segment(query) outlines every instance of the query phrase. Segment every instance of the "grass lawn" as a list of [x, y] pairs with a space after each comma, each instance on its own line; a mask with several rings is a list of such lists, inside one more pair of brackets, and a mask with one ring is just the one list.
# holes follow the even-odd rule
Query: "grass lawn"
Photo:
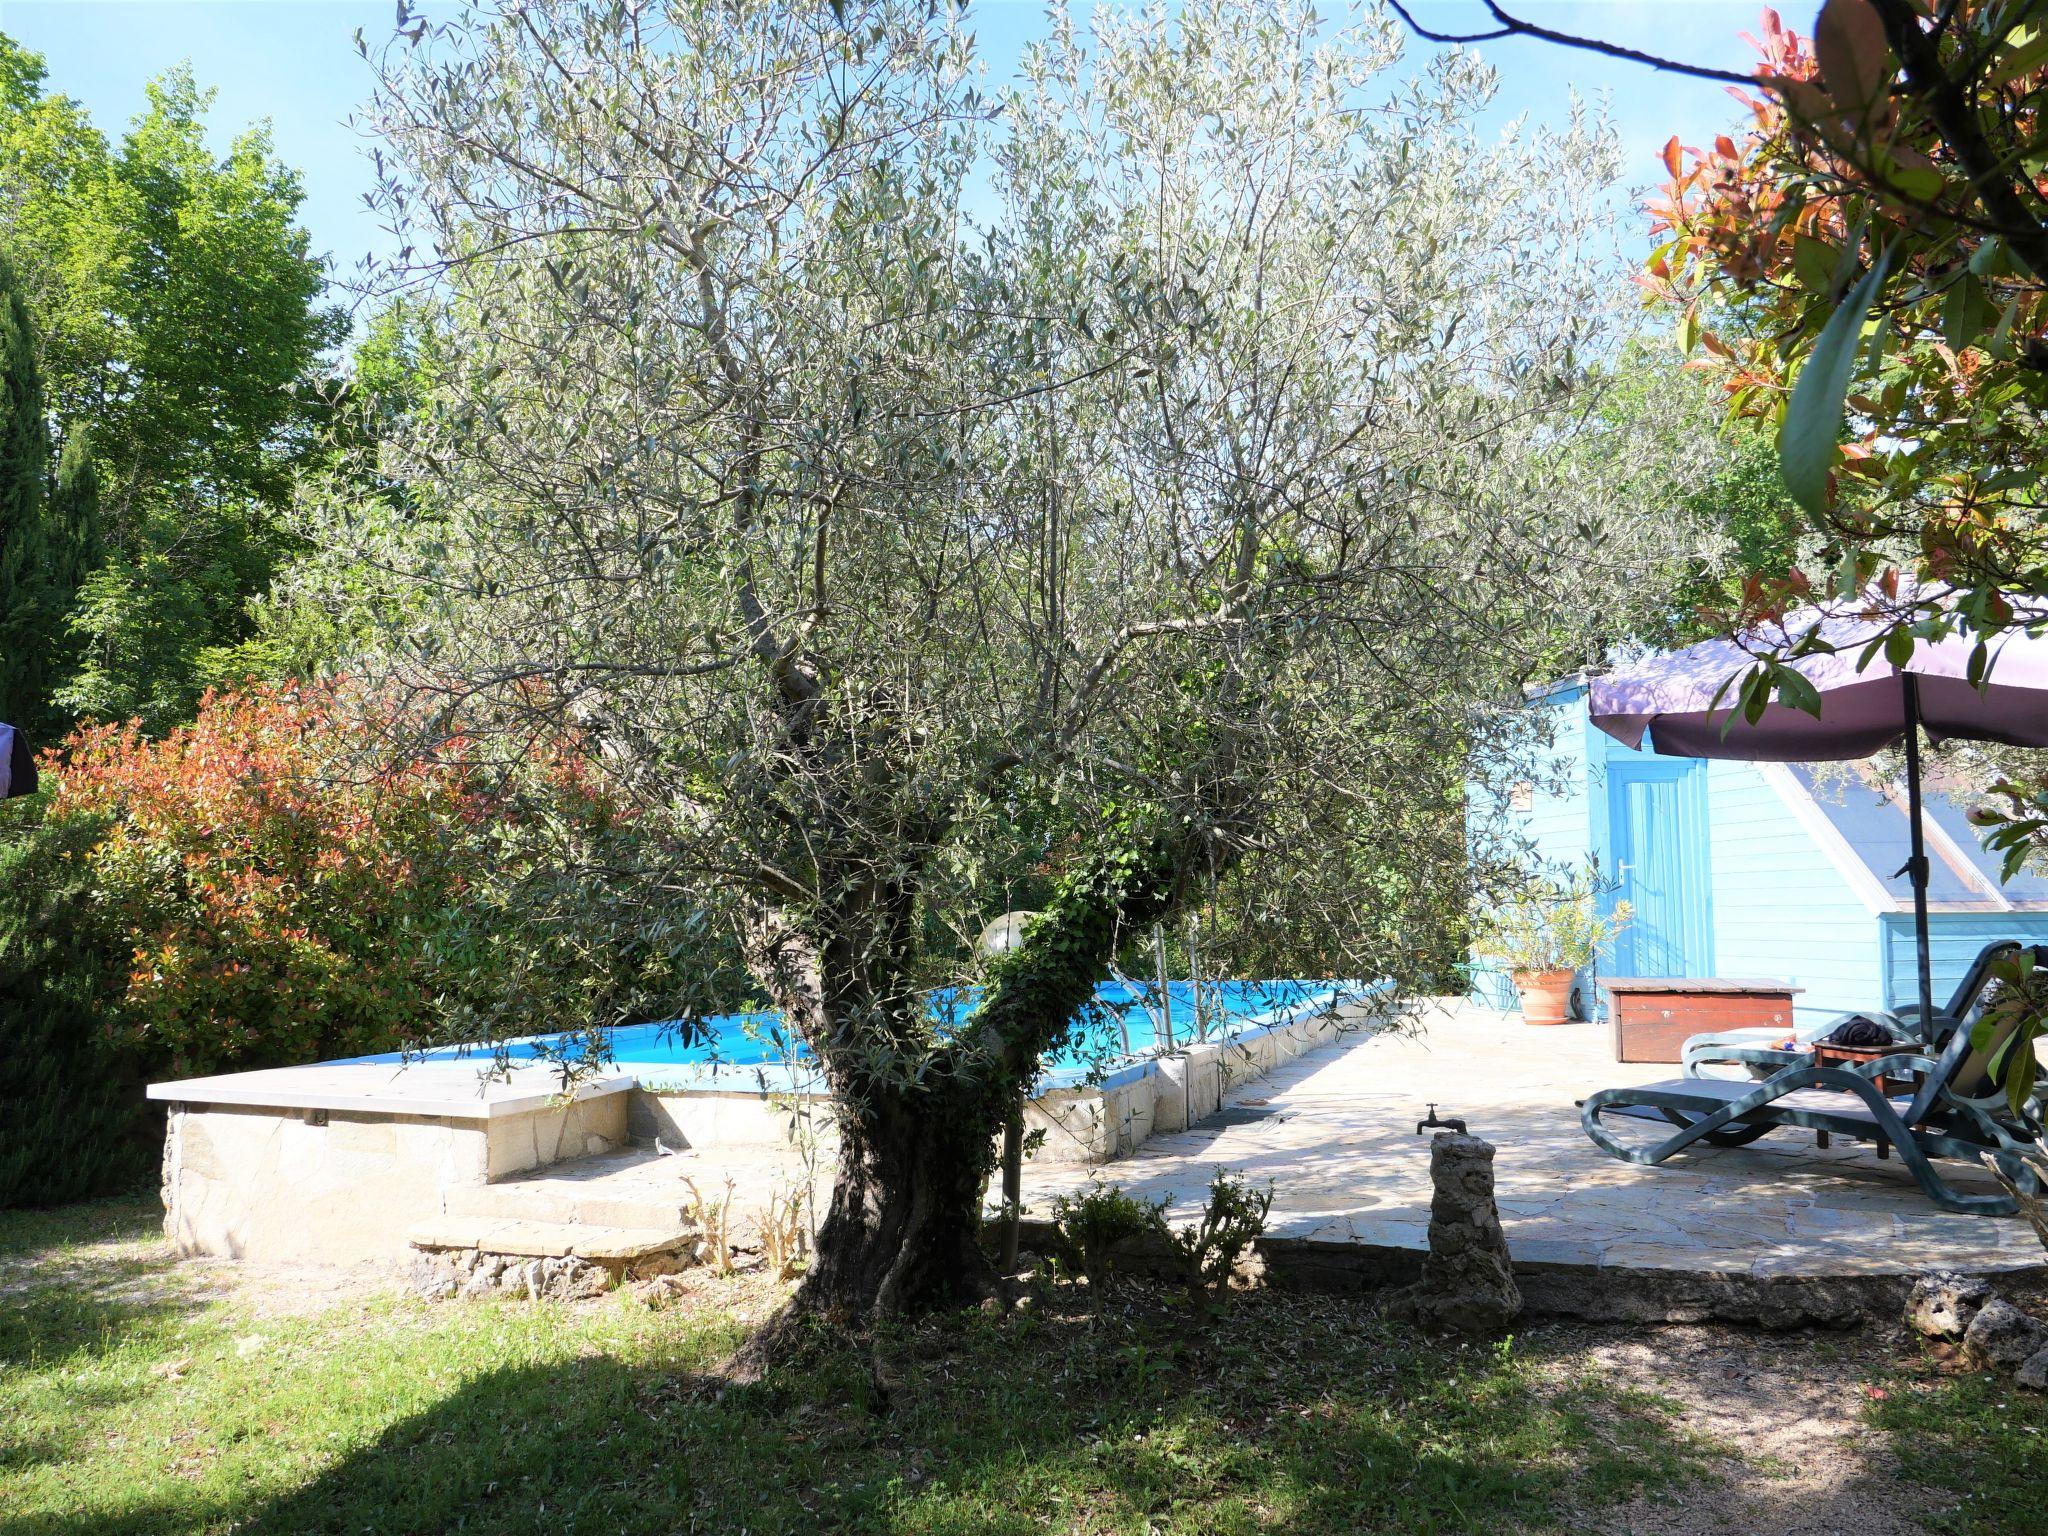
[[[865, 1407], [863, 1359], [834, 1339], [756, 1383], [735, 1383], [724, 1363], [774, 1295], [744, 1281], [706, 1281], [695, 1304], [657, 1313], [625, 1294], [587, 1305], [416, 1302], [393, 1295], [347, 1296], [295, 1316], [269, 1315], [243, 1294], [208, 1294], [220, 1271], [173, 1265], [154, 1236], [155, 1206], [133, 1202], [0, 1215], [0, 1536], [146, 1531], [403, 1532], [1415, 1532], [1582, 1528], [1585, 1514], [1684, 1487], [1728, 1454], [1690, 1429], [1670, 1399], [1604, 1382], [1564, 1339], [1524, 1346], [1432, 1346], [1380, 1321], [1365, 1301], [1249, 1294], [1219, 1320], [1197, 1320], [1165, 1293], [1133, 1286], [1095, 1315], [1071, 1293], [1054, 1293], [1038, 1315], [944, 1319], [891, 1341], [892, 1372], [907, 1383], [886, 1414]], [[2039, 1403], [1909, 1374], [1874, 1409], [1888, 1431], [1969, 1480], [1959, 1530], [2036, 1530], [2044, 1463]]]
[[1907, 1475], [1952, 1493], [1959, 1507], [1930, 1524], [1939, 1531], [1981, 1534], [2048, 1532], [2048, 1406], [2042, 1397], [2017, 1389], [2001, 1378], [1977, 1374], [1943, 1376], [1925, 1368], [1908, 1368], [1884, 1384], [1884, 1397], [1873, 1404], [1871, 1421], [1887, 1433]]

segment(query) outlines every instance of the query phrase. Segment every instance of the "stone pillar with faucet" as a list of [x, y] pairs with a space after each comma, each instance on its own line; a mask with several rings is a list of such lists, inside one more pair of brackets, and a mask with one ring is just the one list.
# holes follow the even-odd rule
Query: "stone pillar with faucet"
[[1461, 1130], [1436, 1133], [1431, 1144], [1432, 1199], [1428, 1251], [1419, 1281], [1396, 1297], [1390, 1310], [1430, 1332], [1493, 1333], [1505, 1328], [1520, 1313], [1522, 1302], [1495, 1203], [1494, 1145]]

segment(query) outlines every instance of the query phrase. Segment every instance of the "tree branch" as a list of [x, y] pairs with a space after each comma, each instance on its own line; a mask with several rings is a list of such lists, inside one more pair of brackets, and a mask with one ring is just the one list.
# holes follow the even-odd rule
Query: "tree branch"
[[1468, 44], [1515, 36], [1525, 36], [1579, 50], [1606, 56], [1689, 77], [1749, 87], [1758, 85], [1754, 75], [1695, 65], [1592, 38], [1560, 32], [1510, 15], [1494, 0], [1485, 0], [1487, 10], [1499, 25], [1488, 31], [1466, 34], [1440, 33], [1424, 27], [1416, 20], [1402, 0], [1388, 0], [1392, 8], [1416, 35], [1437, 43]]
[[2031, 210], [2018, 190], [2017, 179], [1986, 138], [1969, 91], [1970, 78], [1944, 70], [1937, 35], [1922, 29], [1920, 15], [1907, 0], [1871, 0], [1893, 51], [1900, 62], [1908, 92], [1923, 102], [1987, 214], [2002, 226], [2001, 232], [2036, 274], [2048, 274], [2048, 232], [2037, 208]]

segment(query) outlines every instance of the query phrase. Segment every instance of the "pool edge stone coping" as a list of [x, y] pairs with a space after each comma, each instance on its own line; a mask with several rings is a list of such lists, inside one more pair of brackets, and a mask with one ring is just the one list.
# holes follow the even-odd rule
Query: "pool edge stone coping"
[[148, 1084], [148, 1099], [175, 1105], [225, 1106], [392, 1115], [485, 1121], [632, 1090], [639, 1085], [631, 1073], [614, 1070], [565, 1087], [553, 1067], [517, 1067], [504, 1079], [481, 1078], [467, 1062], [415, 1062], [398, 1069], [346, 1060]]

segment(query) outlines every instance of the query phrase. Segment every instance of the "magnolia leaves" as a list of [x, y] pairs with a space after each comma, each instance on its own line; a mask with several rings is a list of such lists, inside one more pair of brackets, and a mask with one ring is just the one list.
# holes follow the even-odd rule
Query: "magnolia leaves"
[[1891, 256], [1885, 250], [1833, 312], [1799, 375], [1781, 429], [1779, 441], [1781, 472], [1787, 491], [1800, 506], [1816, 517], [1825, 514], [1828, 503], [1827, 483], [1843, 421], [1846, 397], [1865, 319], [1883, 285]]
[[[1822, 517], [1828, 509], [1828, 480], [1841, 432], [1846, 399], [1865, 320], [1883, 286], [1891, 254], [1884, 250], [1832, 313], [1799, 375], [1779, 435], [1782, 478], [1789, 494], [1809, 514]], [[1885, 97], [1896, 67], [1880, 21], [1869, 0], [1827, 0], [1815, 24], [1814, 50], [1823, 82], [1841, 111], [1866, 117]], [[1832, 287], [1833, 250], [1818, 241], [1803, 237], [1794, 244], [1794, 265], [1803, 285], [1811, 288]]]
[[1842, 113], [1859, 115], [1870, 111], [1884, 94], [1896, 69], [1880, 18], [1868, 0], [1826, 0], [1815, 23], [1814, 50], [1823, 83]]
[[[1826, 0], [1815, 22], [1810, 61], [1801, 55], [1796, 37], [1777, 29], [1771, 35], [1784, 46], [1767, 53], [1760, 79], [1781, 100], [1803, 134], [1816, 137], [1837, 153], [1859, 159], [1861, 151], [1876, 150], [1878, 160], [1888, 160], [1890, 130], [1899, 120], [1891, 88], [1898, 69], [1882, 21], [1870, 0]], [[1917, 178], [1932, 165], [1915, 165], [1909, 173]]]

